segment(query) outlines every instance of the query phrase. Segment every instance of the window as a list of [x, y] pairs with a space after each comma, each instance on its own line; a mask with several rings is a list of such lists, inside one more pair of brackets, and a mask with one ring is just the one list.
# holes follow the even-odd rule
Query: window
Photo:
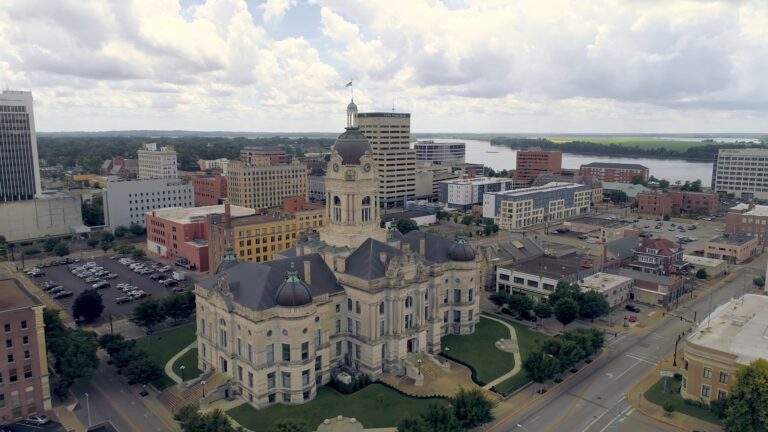
[[710, 394], [710, 386], [706, 385], [702, 385], [701, 393], [701, 397], [705, 398], [709, 398]]
[[4, 331], [7, 333], [11, 331], [11, 325], [9, 324], [5, 324], [4, 327]]
[[13, 383], [18, 381], [17, 370], [15, 369], [9, 369], [9, 382]]
[[722, 400], [726, 398], [727, 398], [727, 392], [723, 390], [718, 390], [717, 399], [718, 400]]
[[[248, 375], [248, 386], [252, 388], [253, 386], [254, 376], [252, 372], [249, 372]], [[273, 386], [274, 384], [274, 373], [273, 375]]]
[[291, 385], [291, 373], [286, 372], [282, 372], [281, 374], [282, 380], [282, 385], [285, 389], [286, 388], [290, 389]]
[[444, 323], [447, 323], [449, 318], [449, 311], [444, 311]]
[[355, 344], [355, 358], [359, 360], [361, 357], [361, 350], [359, 345]]
[[405, 300], [405, 307], [408, 308], [412, 307], [413, 305], [413, 299], [411, 296], [407, 296]]
[[237, 354], [240, 356], [242, 356], [242, 352], [241, 339], [238, 337], [236, 341]]
[[337, 342], [336, 343], [336, 355], [339, 356], [342, 354], [342, 343], [343, 342], [339, 341]]
[[8, 362], [9, 363], [13, 363], [14, 361], [14, 355], [12, 354], [8, 354], [7, 358]]
[[336, 313], [340, 313], [341, 304], [337, 304], [336, 303], [335, 308]]
[[13, 346], [13, 344], [12, 339], [7, 339], [6, 342], [6, 347], [8, 348], [12, 348]]
[[347, 305], [348, 311], [352, 311], [353, 303], [354, 302], [350, 299], [347, 299]]
[[23, 336], [22, 338], [22, 342], [24, 345], [28, 345], [29, 343], [29, 337], [27, 336]]
[[385, 322], [384, 320], [380, 320], [379, 325], [379, 332], [380, 336], [384, 336], [385, 332]]
[[380, 314], [384, 314], [385, 310], [385, 306], [384, 302], [381, 302], [379, 306], [379, 312]]
[[268, 389], [271, 389], [275, 388], [276, 383], [275, 381], [276, 379], [275, 372], [272, 372], [267, 374], [267, 383]]
[[337, 334], [341, 332], [341, 322], [340, 320], [336, 320], [335, 327], [335, 333]]
[[688, 361], [686, 360], [684, 360], [684, 367], [683, 365], [684, 370], [686, 370], [687, 372], [688, 368]]
[[473, 310], [469, 310], [468, 313], [468, 321], [471, 322], [473, 321]]
[[317, 329], [315, 333], [315, 346], [318, 347], [322, 344], [322, 333], [320, 329]]
[[322, 356], [317, 356], [315, 359], [315, 370], [320, 370], [322, 367]]
[[266, 361], [269, 365], [270, 364], [274, 362], [274, 344], [270, 344], [266, 346]]
[[276, 400], [276, 396], [275, 394], [272, 394], [268, 395], [268, 402], [270, 403], [274, 403]]
[[4, 394], [0, 394], [0, 408], [6, 407], [5, 406], [5, 396]]
[[453, 316], [453, 321], [454, 323], [458, 323], [461, 322], [461, 312], [459, 311], [454, 311]]
[[361, 332], [361, 324], [359, 320], [355, 320], [355, 334], [356, 336], [360, 336]]
[[306, 401], [310, 399], [311, 392], [309, 391], [304, 391], [303, 394], [303, 399]]
[[306, 370], [302, 372], [302, 382], [301, 380], [302, 387], [305, 387], [309, 385], [310, 370]]
[[248, 361], [252, 363], [253, 361], [253, 348], [252, 344], [249, 343], [248, 346]]
[[291, 351], [290, 344], [282, 344], [282, 360], [286, 362], [290, 362], [291, 360]]
[[719, 377], [719, 382], [727, 384], [729, 380], [729, 376], [728, 374], [724, 372], [720, 372]]
[[706, 366], [703, 370], [703, 377], [706, 379], [710, 379], [712, 374], [712, 369], [707, 367]]
[[226, 348], [227, 346], [227, 334], [226, 330], [220, 329], [219, 334], [219, 345]]
[[24, 353], [24, 359], [29, 359], [31, 358], [31, 354], [29, 350], [25, 350]]
[[468, 302], [472, 302], [473, 300], [473, 289], [469, 289], [468, 292]]
[[459, 289], [454, 289], [454, 303], [461, 303], [461, 290]]
[[238, 380], [242, 382], [243, 378], [243, 370], [241, 366], [238, 366], [237, 368], [238, 376]]
[[303, 360], [307, 360], [309, 356], [309, 343], [304, 341], [301, 345], [301, 359]]
[[362, 313], [361, 312], [361, 308], [360, 303], [361, 302], [357, 301], [355, 303], [355, 312], [358, 314]]
[[404, 321], [405, 329], [409, 329], [413, 327], [413, 318], [412, 314], [407, 314], [406, 316], [405, 314]]

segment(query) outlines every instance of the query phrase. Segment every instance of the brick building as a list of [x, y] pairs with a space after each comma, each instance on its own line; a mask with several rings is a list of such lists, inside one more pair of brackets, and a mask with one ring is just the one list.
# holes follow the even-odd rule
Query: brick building
[[666, 193], [656, 192], [642, 192], [637, 194], [636, 199], [638, 207], [638, 213], [643, 214], [661, 216], [666, 215], [689, 214], [696, 214], [709, 215], [716, 214], [719, 210], [719, 195], [712, 193], [708, 193], [681, 191], [671, 191]]
[[724, 233], [711, 239], [705, 243], [705, 257], [723, 260], [731, 264], [741, 264], [751, 259], [759, 254], [758, 242], [758, 238], [752, 235]]
[[5, 349], [0, 366], [0, 419], [2, 423], [19, 419], [32, 414], [42, 413], [51, 409], [51, 398], [43, 322], [43, 314], [44, 304], [32, 294], [16, 279], [2, 279], [0, 283], [0, 323], [3, 327], [5, 342]]
[[649, 177], [649, 169], [643, 165], [635, 164], [612, 163], [604, 162], [595, 162], [580, 166], [580, 174], [584, 176], [592, 176], [602, 181], [608, 182], [631, 183], [636, 176], [641, 176], [644, 181], [647, 181]]
[[[146, 213], [147, 241], [147, 250], [160, 256], [174, 260], [181, 265], [201, 271], [208, 271], [208, 242], [209, 238], [207, 216], [214, 214], [224, 214], [226, 205], [187, 208], [165, 208]], [[230, 210], [235, 216], [247, 216], [255, 213], [254, 209], [232, 206]]]
[[277, 165], [289, 163], [290, 158], [284, 150], [277, 148], [268, 148], [246, 147], [240, 151], [240, 161], [249, 165]]
[[687, 264], [683, 259], [683, 253], [684, 249], [676, 242], [662, 238], [643, 238], [634, 249], [634, 257], [630, 265], [633, 270], [646, 273], [657, 274], [666, 276], [675, 274], [679, 274], [687, 268]]
[[223, 199], [227, 197], [227, 181], [225, 176], [221, 175], [214, 175], [207, 177], [193, 177], [191, 181], [194, 194], [194, 202], [195, 206], [212, 206], [221, 204]]
[[730, 209], [725, 216], [726, 227], [724, 232], [740, 234], [748, 234], [757, 236], [759, 244], [763, 246], [767, 245], [768, 233], [768, 206], [762, 205], [746, 204], [742, 203]]
[[540, 173], [559, 173], [562, 168], [562, 152], [558, 151], [545, 151], [538, 149], [530, 149], [528, 150], [519, 150], [516, 154], [516, 168], [514, 178], [516, 182], [528, 182], [529, 185]]

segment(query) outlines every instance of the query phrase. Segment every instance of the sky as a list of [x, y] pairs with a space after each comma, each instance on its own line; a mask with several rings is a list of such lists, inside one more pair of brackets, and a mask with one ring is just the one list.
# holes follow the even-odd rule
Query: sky
[[669, 133], [768, 132], [768, 1], [574, 0], [265, 0], [0, 0], [0, 87], [33, 91], [38, 131], [180, 130], [279, 132], [337, 132], [345, 126], [345, 108], [352, 94], [346, 83], [353, 80], [354, 98], [361, 111], [412, 112], [412, 132], [541, 133]]

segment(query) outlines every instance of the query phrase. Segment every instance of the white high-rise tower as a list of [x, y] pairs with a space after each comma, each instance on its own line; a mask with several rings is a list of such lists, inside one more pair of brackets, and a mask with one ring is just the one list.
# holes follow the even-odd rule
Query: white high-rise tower
[[6, 202], [30, 200], [42, 194], [33, 108], [33, 100], [31, 92], [4, 90], [0, 95], [0, 202]]

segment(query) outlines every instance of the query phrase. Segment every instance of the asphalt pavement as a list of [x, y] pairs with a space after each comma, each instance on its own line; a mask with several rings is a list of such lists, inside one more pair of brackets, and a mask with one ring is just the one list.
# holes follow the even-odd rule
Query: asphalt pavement
[[[715, 283], [717, 288], [702, 292], [697, 292], [691, 301], [655, 323], [642, 333], [627, 333], [606, 341], [606, 352], [587, 367], [518, 411], [500, 417], [488, 430], [493, 431], [566, 431], [589, 432], [626, 431], [674, 431], [678, 429], [658, 422], [639, 413], [627, 402], [626, 395], [635, 382], [641, 379], [657, 366], [663, 358], [673, 351], [677, 337], [691, 329], [693, 324], [680, 319], [692, 320], [695, 312], [697, 320], [701, 321], [708, 315], [710, 310], [743, 293], [746, 267], [736, 268], [727, 278]], [[765, 271], [765, 257], [761, 257], [749, 266], [753, 272]]]
[[[136, 273], [118, 261], [103, 257], [91, 259], [107, 271], [118, 275], [116, 279], [106, 280], [112, 285], [108, 288], [99, 290], [105, 307], [102, 316], [107, 322], [111, 314], [113, 320], [118, 320], [129, 317], [137, 301], [120, 304], [115, 303], [115, 299], [126, 295], [115, 287], [121, 283], [129, 283], [136, 286], [154, 298], [160, 299], [164, 298], [172, 293], [172, 289], [163, 286], [143, 275]], [[73, 296], [57, 300], [63, 309], [70, 311], [75, 298], [83, 291], [91, 288], [92, 283], [87, 283], [71, 273], [70, 269], [65, 265], [42, 268], [46, 275], [33, 279], [39, 285], [47, 281], [54, 281], [62, 285], [64, 289], [73, 292]], [[86, 259], [77, 264], [82, 265], [91, 260]], [[153, 265], [154, 261], [146, 260], [146, 265]], [[167, 272], [166, 276], [170, 278], [171, 272]]]

